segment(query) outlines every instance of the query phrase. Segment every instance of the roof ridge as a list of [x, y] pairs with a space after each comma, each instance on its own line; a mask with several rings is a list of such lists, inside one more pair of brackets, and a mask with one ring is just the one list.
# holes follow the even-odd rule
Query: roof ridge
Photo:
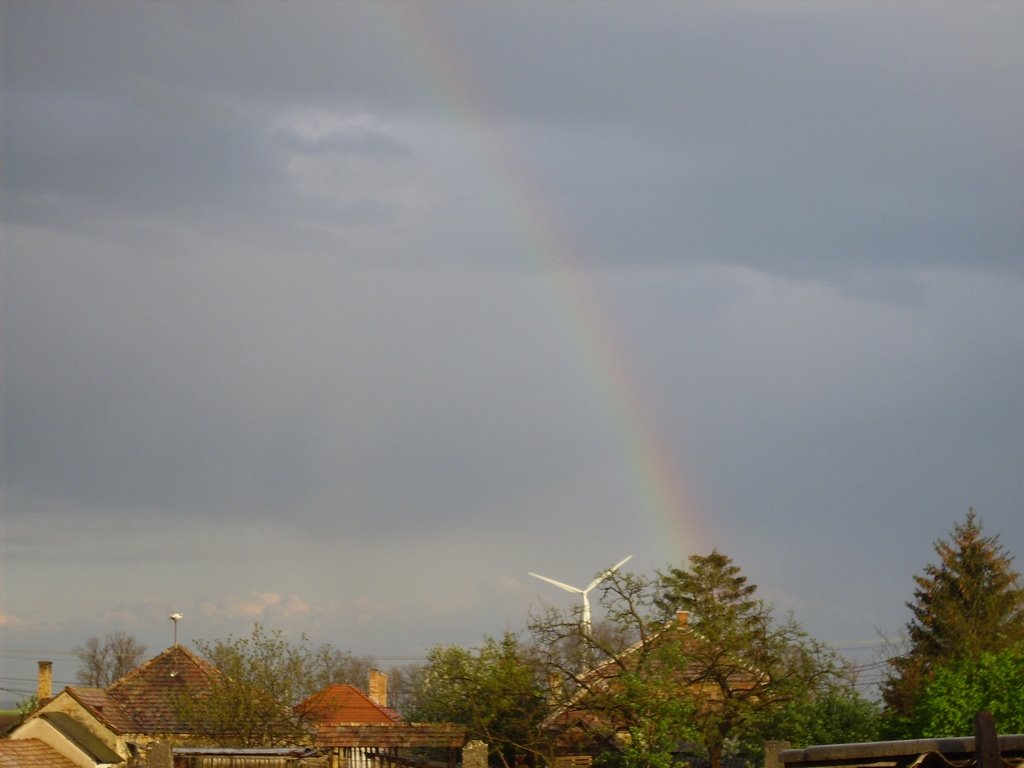
[[66, 686], [65, 690], [75, 701], [108, 727], [115, 731], [121, 731], [103, 708], [98, 708], [89, 702], [88, 698], [81, 696], [80, 691], [87, 691], [101, 694], [115, 706], [120, 714], [129, 722], [138, 725], [137, 719], [114, 697], [110, 695], [108, 690], [100, 687], [82, 686]]
[[124, 686], [132, 680], [145, 674], [148, 669], [154, 666], [161, 660], [172, 656], [176, 653], [183, 654], [188, 661], [194, 665], [208, 677], [212, 676], [217, 669], [214, 665], [183, 645], [172, 645], [142, 664], [132, 669], [105, 689], [109, 693], [116, 695], [118, 689]]
[[372, 699], [369, 695], [352, 683], [334, 682], [326, 686], [294, 706], [295, 711], [306, 714], [314, 713], [328, 709], [342, 709], [352, 706], [352, 702], [331, 702], [332, 692], [337, 694], [342, 692], [355, 697], [360, 705], [369, 707], [392, 723], [402, 721], [401, 717], [397, 711]]

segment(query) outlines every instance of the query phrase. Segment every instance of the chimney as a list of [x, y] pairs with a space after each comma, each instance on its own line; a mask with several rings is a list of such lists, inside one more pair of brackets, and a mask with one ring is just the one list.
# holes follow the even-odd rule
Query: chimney
[[551, 672], [548, 676], [548, 705], [552, 707], [557, 707], [562, 703], [563, 697], [563, 681], [561, 675]]
[[687, 611], [678, 611], [677, 618], [679, 626], [686, 626], [688, 622], [689, 612]]
[[38, 666], [37, 698], [39, 706], [43, 706], [53, 698], [52, 691], [52, 682], [53, 678], [52, 667], [52, 661], [46, 660], [39, 660]]
[[369, 669], [368, 697], [375, 703], [384, 707], [388, 706], [387, 675], [378, 669]]

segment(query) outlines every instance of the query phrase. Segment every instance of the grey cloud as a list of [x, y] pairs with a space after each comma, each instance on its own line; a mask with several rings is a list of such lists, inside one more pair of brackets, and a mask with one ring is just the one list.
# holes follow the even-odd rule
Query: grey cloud
[[[590, 246], [577, 258], [596, 265], [727, 262], [788, 275], [815, 274], [856, 288], [864, 269], [896, 272], [928, 264], [1019, 270], [1015, 247], [1024, 234], [1013, 204], [1024, 195], [1015, 71], [1024, 66], [1010, 30], [1020, 13], [1009, 7], [991, 10], [1000, 22], [983, 28], [954, 5], [924, 19], [907, 7], [862, 9], [849, 4], [758, 15], [734, 8], [651, 6], [633, 10], [601, 5], [583, 16], [568, 7], [536, 6], [532, 12], [439, 3], [426, 8], [308, 7], [301, 14], [194, 6], [156, 7], [125, 16], [131, 37], [83, 14], [84, 33], [68, 40], [65, 26], [44, 24], [49, 8], [8, 10], [11, 21], [52, 42], [27, 51], [13, 35], [12, 115], [7, 144], [20, 147], [7, 158], [9, 215], [44, 215], [56, 199], [71, 197], [92, 213], [143, 210], [205, 221], [205, 226], [264, 228], [269, 217], [309, 236], [332, 222], [390, 226], [402, 216], [400, 204], [367, 191], [361, 199], [322, 201], [289, 187], [283, 173], [286, 150], [411, 158], [416, 150], [383, 131], [335, 132], [315, 140], [271, 127], [288, 110], [310, 108], [396, 116], [415, 104], [431, 105], [438, 127], [468, 119], [502, 121], [517, 145], [498, 148], [486, 138], [466, 150], [498, 177], [525, 172], [556, 192], [570, 224]], [[424, 253], [441, 260], [453, 251], [447, 239], [424, 230]], [[451, 89], [447, 103], [432, 98], [434, 89]], [[469, 222], [454, 209], [436, 213]], [[39, 51], [64, 50], [45, 62]]]
[[[1021, 7], [1011, 5], [717, 4], [462, 4], [32, 3], [1, 3], [3, 101], [2, 461], [6, 523], [3, 581], [24, 642], [80, 642], [94, 616], [145, 614], [138, 624], [159, 648], [168, 610], [185, 608], [195, 637], [249, 629], [197, 610], [270, 591], [314, 606], [290, 627], [369, 653], [446, 641], [467, 644], [521, 623], [530, 605], [554, 597], [521, 582], [530, 569], [575, 582], [631, 553], [639, 571], [718, 545], [758, 583], [800, 608], [800, 618], [830, 641], [899, 626], [911, 572], [956, 515], [973, 503], [1019, 552], [1021, 297], [1022, 192]], [[688, 499], [663, 508], [647, 464], [655, 450]], [[46, 636], [35, 604], [61, 619]], [[822, 589], [808, 598], [805, 572], [820, 571]], [[845, 615], [820, 609], [824, 589]]]
[[[558, 347], [542, 340], [543, 323], [523, 324], [523, 305], [539, 287], [526, 283], [517, 297], [506, 278], [470, 281], [352, 272], [329, 264], [304, 274], [300, 261], [274, 266], [256, 257], [210, 265], [199, 262], [139, 262], [92, 253], [87, 267], [74, 262], [83, 255], [11, 262], [8, 272], [25, 290], [8, 305], [13, 333], [4, 353], [13, 371], [5, 391], [6, 481], [13, 494], [73, 498], [117, 516], [173, 504], [177, 515], [202, 516], [217, 508], [237, 509], [253, 520], [282, 507], [301, 506], [322, 517], [342, 510], [348, 530], [376, 530], [382, 523], [372, 510], [382, 506], [407, 519], [410, 528], [440, 525], [451, 513], [489, 503], [489, 497], [552, 484], [572, 467], [546, 459], [564, 450], [582, 457], [593, 452], [573, 448], [586, 424], [562, 402], [574, 363], [559, 359]], [[289, 290], [309, 278], [321, 287], [293, 294]], [[544, 450], [521, 451], [524, 441]], [[39, 303], [43, 290], [54, 299]]]

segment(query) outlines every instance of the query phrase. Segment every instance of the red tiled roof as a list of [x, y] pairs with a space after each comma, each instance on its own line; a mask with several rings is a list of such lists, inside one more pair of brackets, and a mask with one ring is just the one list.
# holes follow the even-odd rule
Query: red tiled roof
[[73, 762], [59, 753], [39, 739], [2, 739], [0, 743], [0, 768], [77, 768]]
[[295, 706], [295, 710], [319, 725], [356, 724], [367, 724], [390, 725], [401, 722], [401, 717], [393, 710], [376, 703], [358, 689], [349, 684], [333, 684]]
[[[214, 679], [220, 673], [213, 665], [181, 646], [173, 646], [129, 673], [106, 689], [105, 696], [116, 705], [115, 711], [110, 711], [104, 703], [96, 714], [110, 726], [122, 732], [151, 734], [190, 733], [195, 729], [180, 717], [175, 699], [183, 695], [196, 695], [210, 690]], [[100, 702], [101, 696], [91, 697], [91, 703]]]

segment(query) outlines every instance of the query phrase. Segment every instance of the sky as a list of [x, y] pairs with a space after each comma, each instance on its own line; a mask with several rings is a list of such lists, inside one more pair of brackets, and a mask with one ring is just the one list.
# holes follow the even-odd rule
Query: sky
[[527, 575], [532, 571], [579, 586], [629, 554], [628, 570], [647, 575], [716, 549], [730, 556], [780, 616], [791, 611], [809, 633], [868, 665], [907, 622], [914, 578], [970, 506], [1024, 569], [1024, 3], [687, 2], [61, 2], [4, 0], [0, 5], [0, 456], [0, 693], [12, 700], [34, 690], [35, 659], [52, 658], [57, 684], [74, 682], [73, 648], [90, 636], [128, 630], [155, 653], [172, 643], [171, 612], [180, 612], [183, 642], [247, 635], [254, 622], [392, 664], [419, 661], [434, 644], [473, 646], [524, 624], [544, 604], [569, 609], [578, 598]]

